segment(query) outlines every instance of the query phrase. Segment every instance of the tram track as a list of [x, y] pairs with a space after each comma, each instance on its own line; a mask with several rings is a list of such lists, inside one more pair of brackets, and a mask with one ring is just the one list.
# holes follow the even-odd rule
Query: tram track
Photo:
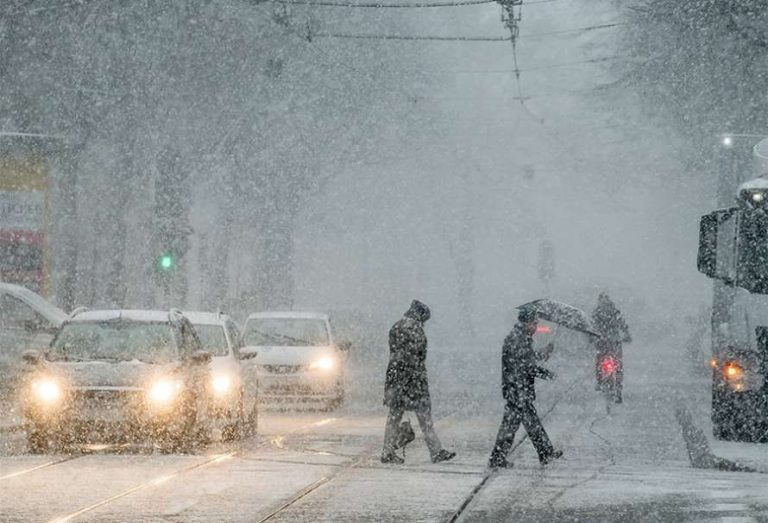
[[[447, 523], [454, 523], [462, 519], [479, 495], [498, 474], [498, 470], [487, 469], [480, 481], [475, 485], [469, 493], [462, 501], [458, 508], [453, 512], [447, 520]], [[588, 375], [584, 375], [573, 380], [562, 393], [558, 395], [549, 407], [543, 412], [541, 417], [542, 421], [546, 420], [558, 406], [562, 400], [570, 396], [570, 395], [578, 385], [588, 382]], [[513, 445], [510, 454], [514, 453], [525, 441], [529, 439], [526, 432], [523, 437]], [[590, 433], [596, 422], [607, 418], [606, 415], [601, 418], [595, 419], [590, 426]]]
[[[374, 451], [380, 447], [381, 441], [375, 443], [366, 447], [364, 451], [353, 457], [343, 464], [335, 466], [338, 467], [330, 473], [302, 488], [289, 497], [278, 503], [276, 507], [257, 519], [258, 523], [264, 523], [275, 520], [278, 517], [283, 514], [323, 486], [340, 477], [344, 473], [356, 469], [363, 469], [380, 468], [378, 467], [364, 467], [360, 465], [375, 457]], [[470, 405], [466, 405], [455, 409], [435, 420], [435, 424], [442, 423], [466, 409]]]
[[[78, 508], [60, 516], [47, 520], [47, 523], [68, 523], [96, 510], [139, 492], [162, 485], [172, 480], [196, 471], [200, 470], [228, 461], [232, 461], [242, 454], [243, 449], [224, 452], [212, 455], [201, 461], [155, 477], [137, 484]], [[266, 437], [255, 445], [252, 449], [261, 448], [271, 444], [277, 438], [283, 439], [290, 435], [301, 432], [309, 428], [323, 426], [349, 416], [342, 417], [329, 417], [302, 425], [277, 436]]]

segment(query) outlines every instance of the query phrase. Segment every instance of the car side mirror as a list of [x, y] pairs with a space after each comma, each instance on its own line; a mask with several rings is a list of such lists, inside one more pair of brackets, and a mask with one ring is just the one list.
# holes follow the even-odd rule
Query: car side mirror
[[738, 232], [738, 208], [716, 210], [700, 218], [699, 245], [697, 259], [697, 267], [699, 271], [708, 277], [722, 281], [729, 285], [736, 284], [736, 239]]
[[256, 358], [258, 355], [258, 351], [254, 349], [246, 348], [241, 348], [240, 350], [239, 359], [242, 360], [248, 360]]
[[338, 343], [338, 348], [343, 352], [349, 352], [353, 344], [349, 341], [343, 341]]
[[212, 356], [211, 352], [203, 350], [198, 350], [192, 354], [191, 360], [193, 364], [200, 365], [206, 365], [212, 361]]
[[25, 364], [32, 365], [38, 365], [41, 361], [42, 357], [40, 352], [36, 350], [27, 350], [22, 354], [22, 359]]

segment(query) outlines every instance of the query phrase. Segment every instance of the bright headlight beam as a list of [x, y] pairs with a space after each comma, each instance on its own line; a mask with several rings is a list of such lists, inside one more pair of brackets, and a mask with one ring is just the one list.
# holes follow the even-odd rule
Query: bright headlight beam
[[751, 197], [752, 201], [756, 202], [760, 202], [764, 200], [765, 196], [764, 193], [760, 192], [756, 192], [751, 195]]
[[729, 136], [724, 136], [722, 139], [722, 145], [725, 147], [731, 147], [733, 144], [733, 137]]
[[314, 362], [310, 365], [310, 369], [330, 370], [336, 365], [333, 359], [329, 357], [324, 357]]
[[154, 383], [150, 389], [149, 396], [151, 400], [157, 403], [168, 403], [175, 397], [181, 387], [180, 383], [170, 380], [161, 380]]
[[56, 381], [49, 379], [42, 379], [33, 383], [33, 387], [38, 399], [46, 403], [54, 403], [60, 400], [61, 396], [61, 388]]
[[231, 385], [231, 381], [229, 376], [215, 376], [212, 381], [212, 385], [213, 391], [217, 394], [224, 394], [229, 392]]

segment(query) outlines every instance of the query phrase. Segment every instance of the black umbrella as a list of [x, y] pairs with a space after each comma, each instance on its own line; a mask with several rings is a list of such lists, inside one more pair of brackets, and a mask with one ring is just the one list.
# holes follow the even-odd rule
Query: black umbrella
[[601, 336], [592, 325], [590, 318], [584, 311], [564, 303], [549, 299], [539, 299], [524, 304], [518, 307], [519, 310], [532, 312], [538, 317], [547, 321], [593, 336]]

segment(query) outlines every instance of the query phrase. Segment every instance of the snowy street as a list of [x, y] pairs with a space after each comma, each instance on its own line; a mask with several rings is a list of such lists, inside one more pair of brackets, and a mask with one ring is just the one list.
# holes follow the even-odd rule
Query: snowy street
[[[442, 382], [435, 385], [437, 430], [445, 446], [458, 452], [455, 461], [432, 465], [419, 433], [416, 442], [408, 447], [405, 466], [378, 463], [384, 423], [383, 409], [367, 414], [355, 402], [333, 413], [262, 412], [259, 437], [233, 445], [215, 444], [197, 455], [160, 455], [137, 449], [107, 449], [69, 456], [28, 456], [22, 434], [6, 434], [0, 464], [0, 492], [4, 521], [504, 521], [762, 521], [768, 516], [768, 475], [698, 470], [689, 465], [680, 430], [673, 416], [674, 398], [706, 401], [706, 379], [680, 379], [687, 364], [673, 360], [668, 346], [627, 351], [625, 402], [607, 415], [604, 400], [594, 389], [588, 361], [574, 362], [573, 355], [555, 355], [551, 363], [561, 377], [555, 382], [541, 387], [539, 410], [555, 445], [565, 450], [565, 458], [542, 469], [527, 440], [513, 451], [514, 468], [488, 477], [485, 466], [500, 417], [501, 402], [452, 389], [453, 396], [440, 398]], [[497, 376], [490, 376], [482, 390], [492, 392]]]

